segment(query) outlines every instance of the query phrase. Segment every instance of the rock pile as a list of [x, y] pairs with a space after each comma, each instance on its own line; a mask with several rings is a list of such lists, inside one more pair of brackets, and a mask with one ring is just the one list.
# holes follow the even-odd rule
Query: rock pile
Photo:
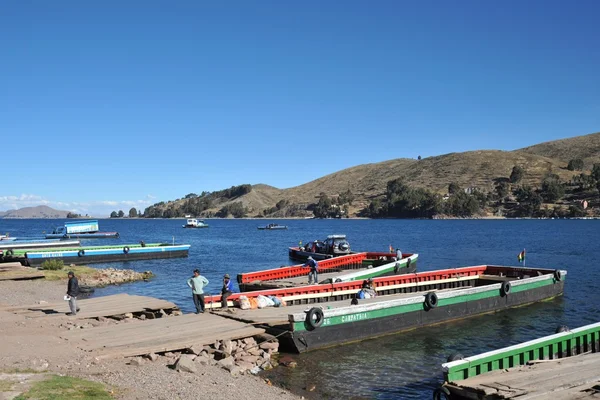
[[[262, 370], [268, 370], [278, 365], [272, 356], [278, 352], [279, 344], [274, 337], [261, 336], [258, 341], [253, 337], [237, 340], [219, 340], [210, 345], [200, 346], [193, 346], [181, 352], [165, 352], [162, 357], [168, 357], [175, 370], [182, 372], [196, 373], [204, 366], [211, 365], [220, 367], [228, 371], [234, 376], [246, 373], [257, 374]], [[156, 361], [160, 356], [156, 354], [149, 354], [144, 357], [136, 357], [130, 360], [130, 365], [141, 365], [144, 360]]]
[[151, 271], [139, 272], [132, 270], [123, 270], [111, 268], [105, 269], [98, 269], [98, 272], [91, 275], [87, 275], [80, 278], [80, 285], [84, 285], [92, 287], [102, 287], [104, 286], [144, 280], [151, 279], [154, 275]]

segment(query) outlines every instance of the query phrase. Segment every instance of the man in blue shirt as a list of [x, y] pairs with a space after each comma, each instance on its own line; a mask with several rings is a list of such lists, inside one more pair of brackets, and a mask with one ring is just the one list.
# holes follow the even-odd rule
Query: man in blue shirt
[[308, 284], [312, 284], [314, 279], [314, 283], [317, 284], [318, 282], [318, 261], [314, 260], [310, 255], [307, 260], [307, 263], [302, 266], [305, 267], [309, 267], [310, 271], [308, 275]]
[[196, 310], [196, 314], [204, 313], [205, 309], [204, 294], [203, 288], [210, 283], [205, 277], [201, 276], [199, 270], [195, 269], [193, 272], [193, 277], [187, 280], [187, 284], [192, 290], [193, 299]]

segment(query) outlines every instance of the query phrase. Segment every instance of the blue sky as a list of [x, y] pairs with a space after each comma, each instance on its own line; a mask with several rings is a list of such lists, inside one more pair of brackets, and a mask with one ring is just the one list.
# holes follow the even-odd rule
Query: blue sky
[[597, 28], [600, 2], [594, 1], [327, 1], [230, 1], [226, 2], [168, 1], [9, 1], [0, 4], [0, 132], [4, 170], [0, 192], [0, 210], [40, 204], [102, 216], [115, 209], [144, 208], [154, 202], [179, 198], [190, 192], [212, 191], [244, 183], [264, 183], [285, 189], [348, 167], [403, 157], [411, 158], [478, 149], [514, 149], [545, 141], [600, 131], [600, 34]]

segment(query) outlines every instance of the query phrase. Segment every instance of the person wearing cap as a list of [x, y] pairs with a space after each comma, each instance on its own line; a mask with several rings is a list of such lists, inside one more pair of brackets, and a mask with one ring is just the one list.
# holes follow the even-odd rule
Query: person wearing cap
[[310, 267], [310, 271], [308, 275], [308, 284], [312, 284], [314, 279], [314, 283], [317, 284], [318, 282], [318, 262], [315, 260], [310, 256], [307, 259], [307, 263], [302, 266], [305, 267]]
[[199, 270], [195, 269], [193, 272], [193, 277], [187, 281], [188, 286], [192, 289], [192, 293], [194, 304], [196, 308], [196, 314], [204, 313], [205, 310], [204, 293], [203, 289], [209, 282], [205, 277], [201, 276]]
[[221, 292], [221, 300], [222, 308], [228, 308], [227, 299], [233, 292], [233, 283], [230, 279], [230, 278], [229, 274], [225, 274], [223, 280], [223, 286]]
[[68, 275], [69, 281], [68, 279], [67, 294], [69, 303], [70, 311], [67, 315], [71, 315], [73, 316], [77, 314], [80, 310], [77, 306], [76, 300], [78, 296], [80, 291], [77, 278], [75, 277], [74, 272], [70, 271], [69, 270]]

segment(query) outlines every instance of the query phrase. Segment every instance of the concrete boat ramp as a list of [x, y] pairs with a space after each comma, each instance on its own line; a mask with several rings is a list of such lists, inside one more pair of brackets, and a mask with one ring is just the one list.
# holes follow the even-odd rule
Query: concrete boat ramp
[[225, 318], [210, 313], [182, 315], [174, 303], [150, 297], [120, 294], [77, 301], [81, 311], [74, 317], [65, 315], [68, 310], [68, 302], [27, 306], [0, 308], [0, 313], [5, 312], [17, 314], [30, 318], [61, 318], [83, 324], [88, 320], [95, 323], [88, 328], [65, 331], [60, 337], [70, 342], [81, 349], [92, 352], [99, 358], [127, 357], [188, 349], [194, 346], [212, 345], [215, 341], [232, 340], [252, 337], [264, 333], [264, 329], [256, 328], [249, 324]]

